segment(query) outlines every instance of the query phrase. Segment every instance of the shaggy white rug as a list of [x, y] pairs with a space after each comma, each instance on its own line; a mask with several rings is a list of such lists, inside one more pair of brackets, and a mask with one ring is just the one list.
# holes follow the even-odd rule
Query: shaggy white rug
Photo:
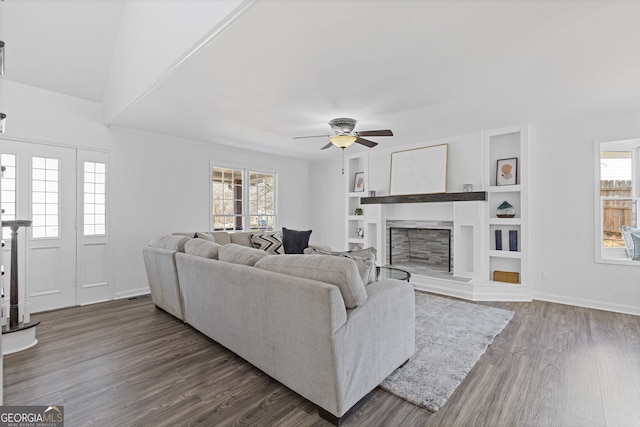
[[431, 412], [438, 412], [496, 337], [512, 319], [514, 312], [435, 296], [416, 291], [416, 352], [405, 365], [392, 373], [380, 386], [384, 389]]

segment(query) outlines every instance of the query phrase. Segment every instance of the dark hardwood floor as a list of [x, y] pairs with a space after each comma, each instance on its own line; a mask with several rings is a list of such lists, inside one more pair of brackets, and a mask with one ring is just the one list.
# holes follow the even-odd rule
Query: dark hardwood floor
[[[6, 405], [64, 405], [66, 426], [297, 426], [329, 426], [317, 414], [316, 407], [216, 343], [162, 311], [156, 310], [148, 296], [33, 315], [42, 322], [37, 331], [39, 344], [31, 349], [4, 357], [4, 400]], [[343, 425], [355, 426], [640, 426], [640, 317], [536, 301], [531, 303], [482, 303], [516, 311], [514, 319], [497, 338], [442, 409], [434, 415], [380, 389]]]

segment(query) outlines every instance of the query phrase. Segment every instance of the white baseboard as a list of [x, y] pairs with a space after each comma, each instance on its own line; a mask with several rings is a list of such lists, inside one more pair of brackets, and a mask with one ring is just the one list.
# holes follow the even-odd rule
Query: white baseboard
[[134, 297], [143, 295], [150, 294], [150, 289], [147, 285], [147, 287], [139, 288], [122, 292], [117, 292], [115, 295], [115, 299], [122, 299]]
[[464, 282], [424, 276], [412, 275], [411, 282], [415, 289], [454, 297], [474, 301], [499, 301], [530, 302], [532, 299], [530, 290], [527, 285], [520, 285], [504, 284], [493, 282]]
[[533, 292], [533, 299], [544, 301], [582, 307], [607, 311], [640, 316], [640, 307], [619, 304], [615, 304], [591, 300], [544, 293]]

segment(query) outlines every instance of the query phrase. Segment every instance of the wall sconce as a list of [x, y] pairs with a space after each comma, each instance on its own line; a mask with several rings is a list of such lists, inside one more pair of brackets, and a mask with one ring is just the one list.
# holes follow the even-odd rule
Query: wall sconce
[[0, 76], [5, 74], [5, 42], [0, 40]]
[[6, 114], [4, 113], [0, 113], [0, 134], [5, 132], [5, 124]]

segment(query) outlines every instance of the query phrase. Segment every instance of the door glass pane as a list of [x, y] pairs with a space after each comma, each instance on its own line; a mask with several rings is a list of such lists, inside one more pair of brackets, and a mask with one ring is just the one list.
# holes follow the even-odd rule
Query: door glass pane
[[[3, 220], [16, 220], [16, 156], [12, 154], [2, 154], [0, 157], [1, 164], [4, 169], [0, 186], [0, 190], [2, 193], [1, 198], [2, 202], [0, 207], [4, 210], [2, 217]], [[11, 239], [11, 231], [9, 227], [3, 227], [3, 239]]]
[[84, 191], [83, 198], [83, 234], [86, 236], [99, 235], [106, 235], [106, 163], [83, 162], [83, 187]]
[[59, 179], [58, 170], [59, 164], [58, 159], [52, 158], [32, 157], [32, 218], [33, 222], [31, 230], [33, 238], [51, 238], [60, 237], [59, 228], [59, 205], [58, 201], [59, 187]]

